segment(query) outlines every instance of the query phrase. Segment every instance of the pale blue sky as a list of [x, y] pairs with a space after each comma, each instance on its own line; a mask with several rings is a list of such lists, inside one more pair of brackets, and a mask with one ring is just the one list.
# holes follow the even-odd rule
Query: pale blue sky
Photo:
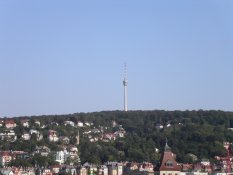
[[129, 110], [146, 110], [161, 109], [170, 110], [217, 109], [233, 111], [233, 0], [149, 0], [145, 1], [133, 0], [103, 0], [93, 1], [87, 0], [83, 1], [45, 0], [36, 1], [26, 0], [1, 0], [0, 5], [0, 116], [11, 116], [54, 114], [62, 114], [78, 112], [86, 112], [106, 110], [123, 110], [123, 71], [124, 61], [128, 66], [128, 78], [129, 84], [128, 88]]

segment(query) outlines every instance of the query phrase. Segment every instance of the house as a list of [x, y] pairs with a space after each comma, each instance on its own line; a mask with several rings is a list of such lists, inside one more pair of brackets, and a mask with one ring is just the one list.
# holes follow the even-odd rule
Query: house
[[37, 136], [37, 141], [39, 141], [43, 139], [43, 134], [41, 133], [39, 133], [35, 136]]
[[82, 166], [83, 167], [79, 167], [77, 173], [80, 175], [87, 175], [88, 173], [86, 167]]
[[117, 137], [123, 138], [125, 136], [125, 132], [121, 131], [117, 131], [113, 134]]
[[67, 150], [65, 149], [66, 150], [57, 151], [55, 154], [55, 161], [57, 161], [60, 165], [65, 163], [67, 159], [69, 156], [69, 154]]
[[39, 120], [35, 120], [35, 122], [34, 123], [39, 126], [41, 125], [40, 121]]
[[32, 135], [36, 135], [36, 140], [39, 141], [43, 139], [43, 134], [39, 132], [39, 131], [34, 129], [30, 129], [29, 134], [30, 132], [31, 137]]
[[159, 167], [160, 175], [180, 175], [181, 168], [178, 165], [175, 159], [175, 157], [173, 153], [171, 152], [171, 148], [168, 146], [167, 141], [166, 143], [161, 164], [160, 169]]
[[204, 168], [204, 172], [208, 172], [208, 174], [211, 174], [213, 170], [213, 167], [210, 165], [205, 165]]
[[[35, 175], [35, 169], [34, 168], [25, 168], [23, 169], [21, 167], [22, 171], [21, 171], [21, 175]], [[20, 175], [19, 173], [18, 175]], [[14, 172], [14, 173], [16, 173]], [[15, 174], [15, 175], [17, 175]]]
[[65, 144], [69, 144], [70, 140], [68, 137], [64, 136], [60, 136], [59, 138], [59, 142], [60, 141]]
[[111, 140], [115, 140], [116, 138], [116, 136], [112, 133], [105, 133], [103, 136], [103, 141], [109, 142], [107, 141]]
[[138, 170], [139, 166], [139, 164], [135, 162], [129, 162], [131, 163], [127, 163], [126, 166], [130, 171], [133, 171]]
[[85, 135], [87, 135], [91, 133], [91, 130], [89, 130], [82, 133]]
[[5, 127], [8, 128], [15, 128], [16, 126], [16, 124], [14, 120], [12, 119], [6, 119], [5, 122]]
[[0, 139], [2, 140], [6, 139], [5, 140], [13, 142], [17, 139], [17, 137], [14, 131], [15, 130], [9, 130], [7, 129], [3, 131], [0, 133]]
[[97, 166], [95, 165], [91, 165], [87, 167], [88, 171], [88, 175], [95, 175], [97, 172]]
[[12, 161], [12, 155], [10, 151], [1, 151], [0, 154], [0, 164], [1, 166], [5, 166], [6, 165]]
[[51, 169], [53, 173], [58, 174], [59, 174], [61, 167], [60, 165], [51, 165], [50, 168]]
[[78, 153], [78, 148], [75, 146], [69, 146], [68, 149], [68, 151], [70, 159], [75, 160], [76, 160], [80, 161]]
[[[181, 172], [180, 175], [208, 175], [208, 172], [207, 172], [194, 171], [190, 172]], [[226, 173], [222, 173], [224, 174], [213, 174], [216, 175], [226, 175]]]
[[57, 132], [54, 130], [49, 130], [48, 134], [48, 138], [50, 142], [57, 142], [59, 139], [57, 135]]
[[64, 172], [64, 174], [77, 175], [77, 172], [76, 167], [67, 165], [63, 167], [62, 168], [61, 172], [62, 171], [61, 173], [63, 174]]
[[39, 132], [39, 131], [34, 129], [30, 129], [29, 133], [32, 135], [33, 134], [38, 134]]
[[40, 154], [42, 156], [49, 156], [47, 155], [51, 152], [50, 148], [49, 148], [46, 146], [38, 146], [40, 147], [36, 147], [36, 152], [35, 150], [34, 154]]
[[116, 127], [117, 125], [117, 123], [114, 119], [112, 122], [112, 127]]
[[100, 133], [100, 130], [95, 128], [91, 130], [91, 132], [96, 134]]
[[66, 126], [69, 125], [73, 127], [75, 126], [75, 123], [72, 121], [64, 121], [64, 125]]
[[197, 172], [200, 171], [204, 172], [202, 171], [204, 171], [203, 165], [199, 162], [195, 163], [193, 166], [193, 170]]
[[98, 167], [97, 174], [100, 175], [108, 175], [108, 169], [106, 165], [101, 165]]
[[154, 167], [152, 163], [146, 162], [144, 162], [140, 165], [139, 170], [140, 171], [145, 171], [150, 173], [154, 173]]
[[205, 166], [209, 166], [210, 165], [210, 161], [207, 159], [202, 159], [200, 163]]
[[18, 158], [22, 159], [26, 159], [30, 156], [27, 155], [29, 154], [23, 151], [0, 151], [0, 164], [1, 166], [5, 166], [13, 160], [14, 160]]
[[0, 119], [0, 127], [4, 126], [4, 120]]
[[188, 172], [189, 170], [189, 172], [193, 170], [193, 164], [181, 164], [180, 167], [181, 165], [181, 170], [184, 172]]
[[20, 167], [21, 168], [17, 167], [11, 167], [11, 171], [12, 170], [14, 175], [22, 175], [24, 172], [22, 168]]
[[107, 163], [108, 171], [108, 175], [123, 175], [123, 165], [117, 162], [109, 162]]
[[79, 121], [77, 123], [78, 128], [79, 127], [84, 127], [84, 126], [83, 122]]
[[2, 175], [14, 175], [14, 174], [11, 168], [1, 168], [0, 171]]
[[163, 129], [164, 126], [161, 124], [157, 124], [156, 127], [158, 130]]
[[48, 168], [39, 168], [38, 170], [37, 168], [36, 175], [53, 175], [53, 172]]
[[29, 127], [29, 119], [21, 119], [20, 121], [21, 125], [25, 127]]
[[25, 160], [29, 158], [29, 156], [28, 152], [20, 151], [13, 151], [12, 154], [13, 156], [12, 157], [14, 160], [17, 159]]
[[30, 140], [31, 136], [30, 134], [25, 132], [25, 134], [24, 132], [22, 136], [21, 136], [23, 140]]
[[92, 125], [88, 122], [85, 122], [84, 124], [89, 127]]
[[57, 126], [60, 125], [56, 122], [51, 122], [50, 125], [53, 125]]
[[117, 167], [113, 165], [109, 165], [107, 166], [108, 168], [108, 175], [118, 175], [117, 172]]

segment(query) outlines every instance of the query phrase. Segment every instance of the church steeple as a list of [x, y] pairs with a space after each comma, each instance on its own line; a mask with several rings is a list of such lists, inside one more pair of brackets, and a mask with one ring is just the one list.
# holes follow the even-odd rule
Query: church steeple
[[175, 155], [172, 153], [171, 148], [168, 146], [167, 139], [166, 137], [166, 142], [163, 155], [162, 158], [160, 169], [160, 175], [179, 175], [180, 173], [180, 168], [177, 163], [175, 159]]
[[167, 143], [167, 139], [166, 137], [166, 142], [164, 150], [164, 151], [168, 152], [166, 151], [171, 151], [171, 149], [168, 145]]

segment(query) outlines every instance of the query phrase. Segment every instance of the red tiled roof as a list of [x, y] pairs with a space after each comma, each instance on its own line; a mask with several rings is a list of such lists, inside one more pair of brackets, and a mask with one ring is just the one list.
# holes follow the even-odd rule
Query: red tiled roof
[[[173, 153], [170, 151], [165, 151], [163, 157], [162, 162], [160, 167], [160, 171], [180, 171], [180, 167], [178, 166], [176, 161], [173, 156]], [[167, 166], [166, 164], [169, 160], [172, 164], [171, 166]]]
[[187, 171], [188, 170], [193, 169], [193, 164], [181, 164], [181, 167], [183, 171]]
[[2, 151], [1, 153], [0, 151], [0, 156], [11, 156], [11, 152], [7, 151]]
[[15, 121], [12, 119], [7, 119], [6, 121], [5, 119], [5, 124], [15, 124]]

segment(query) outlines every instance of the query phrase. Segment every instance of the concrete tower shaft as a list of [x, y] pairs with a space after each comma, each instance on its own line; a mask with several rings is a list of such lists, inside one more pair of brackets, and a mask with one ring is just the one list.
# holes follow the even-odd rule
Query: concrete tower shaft
[[124, 111], [128, 112], [127, 111], [128, 109], [128, 105], [127, 92], [128, 81], [127, 78], [127, 70], [126, 65], [125, 63], [124, 77], [123, 83], [124, 87]]

